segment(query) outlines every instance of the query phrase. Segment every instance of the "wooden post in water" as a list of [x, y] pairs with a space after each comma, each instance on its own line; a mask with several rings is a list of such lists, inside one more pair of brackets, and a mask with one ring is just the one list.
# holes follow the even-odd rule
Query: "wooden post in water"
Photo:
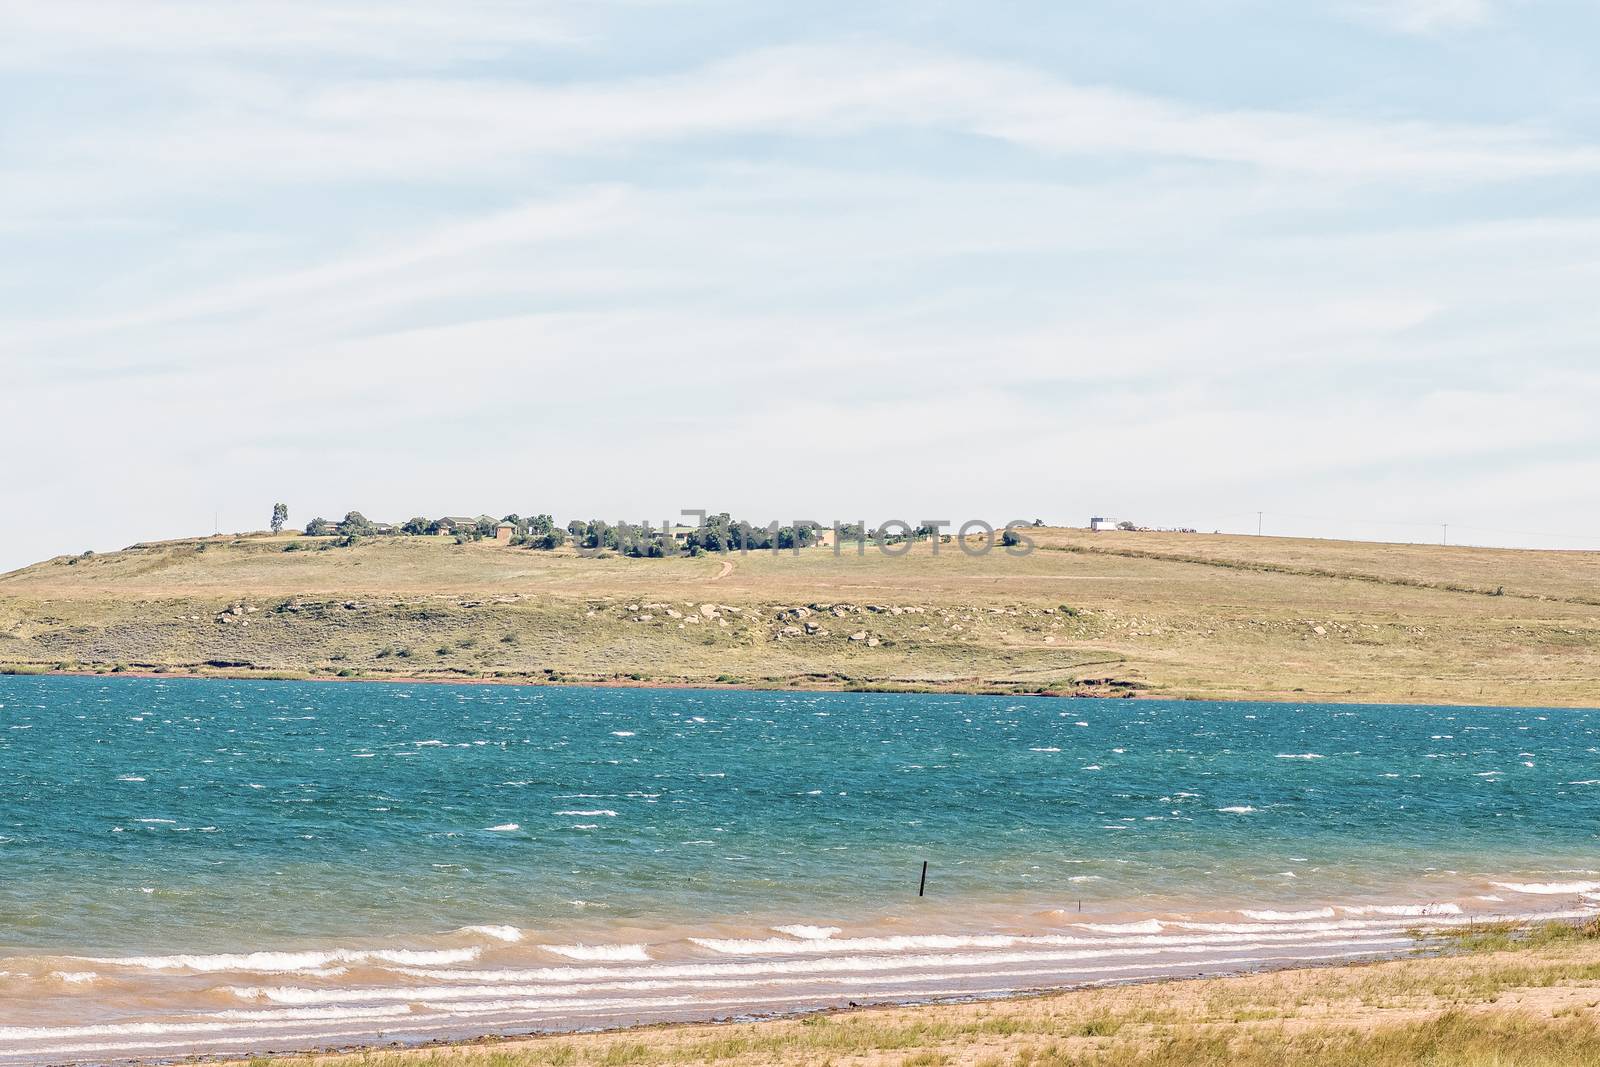
[[919, 884], [919, 898], [924, 896], [928, 866], [928, 862], [925, 860], [922, 865], [921, 880]]

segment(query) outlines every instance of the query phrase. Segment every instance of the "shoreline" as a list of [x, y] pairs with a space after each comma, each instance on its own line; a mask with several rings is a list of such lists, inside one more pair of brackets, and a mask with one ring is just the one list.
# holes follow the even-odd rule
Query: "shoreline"
[[[1429, 955], [1414, 952], [1370, 959], [1316, 962], [1287, 961], [1282, 964], [1182, 976], [1161, 976], [1110, 980], [1011, 990], [1002, 993], [938, 995], [920, 999], [889, 1000], [814, 1008], [799, 1008], [743, 1013], [697, 1021], [665, 1021], [610, 1025], [579, 1029], [492, 1033], [467, 1038], [439, 1038], [419, 1042], [355, 1043], [264, 1055], [279, 1062], [306, 1059], [318, 1063], [386, 1054], [423, 1057], [441, 1050], [480, 1050], [487, 1054], [557, 1042], [565, 1038], [645, 1037], [662, 1032], [682, 1032], [856, 1017], [883, 1013], [936, 1011], [942, 1008], [991, 1005], [1018, 1005], [1091, 991], [1172, 986], [1303, 972], [1320, 972], [1378, 966], [1402, 960], [1443, 958], [1442, 952]], [[231, 1054], [185, 1056], [180, 1062], [234, 1067], [246, 1067], [261, 1060], [258, 1055], [244, 1061]], [[135, 1067], [171, 1062], [170, 1058], [120, 1061]]]
[[1375, 707], [1416, 707], [1473, 709], [1598, 711], [1600, 704], [1512, 704], [1459, 702], [1423, 697], [1380, 699], [1309, 693], [1292, 698], [1263, 696], [1170, 694], [1146, 690], [1119, 690], [1114, 692], [1010, 689], [999, 687], [951, 686], [812, 684], [760, 684], [744, 681], [634, 679], [630, 677], [599, 679], [542, 679], [532, 675], [513, 678], [473, 676], [447, 677], [415, 675], [345, 676], [284, 671], [253, 672], [222, 669], [202, 672], [135, 669], [117, 671], [34, 669], [28, 664], [0, 664], [0, 678], [19, 677], [128, 678], [146, 680], [188, 680], [498, 686], [529, 688], [612, 689], [755, 692], [984, 696], [1070, 700], [1113, 700], [1285, 705], [1309, 703]]
[[1484, 1021], [1494, 1050], [1505, 1047], [1507, 1026], [1537, 1025], [1546, 1041], [1565, 1018], [1591, 1016], [1575, 1037], [1581, 1048], [1600, 1051], [1600, 1030], [1592, 1022], [1600, 984], [1600, 949], [1595, 926], [1556, 922], [1478, 943], [1465, 939], [1376, 959], [1285, 964], [1194, 976], [1159, 977], [1018, 990], [992, 996], [965, 996], [740, 1015], [700, 1022], [663, 1021], [581, 1030], [498, 1034], [410, 1043], [359, 1043], [296, 1051], [122, 1060], [138, 1066], [163, 1061], [245, 1067], [266, 1062], [292, 1067], [476, 1065], [531, 1067], [546, 1064], [721, 1064], [733, 1067], [803, 1064], [1005, 1063], [1004, 1052], [1030, 1063], [1046, 1040], [1051, 1057], [1063, 1057], [1063, 1042], [1072, 1042], [1071, 1058], [1040, 1059], [1049, 1063], [1078, 1063], [1142, 1052], [1155, 1064], [1174, 1043], [1185, 1050], [1172, 1064], [1202, 1062], [1188, 1046], [1199, 1039], [1220, 1042], [1221, 1057], [1204, 1063], [1297, 1063], [1293, 1056], [1309, 1052], [1306, 1062], [1322, 1064], [1328, 1039], [1358, 1042], [1391, 1032], [1413, 1032], [1430, 1052], [1443, 1042], [1430, 1030], [1442, 1020]]
[[[47, 974], [68, 984], [44, 995], [51, 1015], [81, 997], [118, 999], [133, 993], [143, 1005], [188, 988], [199, 975], [236, 1005], [230, 1014], [200, 1000], [161, 1021], [110, 1027], [44, 1020], [0, 1029], [0, 1065], [259, 1062], [267, 1056], [314, 1063], [397, 1055], [396, 1064], [433, 1062], [429, 1056], [536, 1051], [571, 1041], [639, 1043], [642, 1034], [691, 1035], [751, 1027], [809, 1027], [888, 1012], [922, 1019], [968, 1008], [1027, 1009], [1029, 1005], [1117, 991], [1163, 989], [1300, 974], [1352, 973], [1393, 963], [1444, 960], [1489, 946], [1592, 943], [1600, 980], [1600, 909], [1472, 914], [1429, 903], [1404, 909], [1341, 905], [1345, 920], [1333, 923], [1334, 911], [1196, 914], [1185, 921], [1081, 922], [1072, 936], [988, 935], [880, 936], [865, 930], [842, 937], [843, 956], [825, 949], [823, 964], [805, 945], [843, 932], [820, 927], [767, 927], [788, 937], [775, 955], [751, 941], [697, 941], [712, 956], [583, 954], [531, 941], [532, 955], [505, 956], [521, 939], [484, 927], [465, 927], [453, 933], [481, 932], [485, 946], [464, 957], [458, 938], [396, 951], [394, 947], [351, 948], [332, 956], [315, 949], [268, 949], [246, 955], [110, 958], [70, 955], [36, 957], [11, 977], [31, 982]], [[410, 984], [416, 978], [438, 979], [443, 985]], [[548, 952], [569, 957], [552, 965]], [[1246, 925], [1218, 924], [1230, 916]]]

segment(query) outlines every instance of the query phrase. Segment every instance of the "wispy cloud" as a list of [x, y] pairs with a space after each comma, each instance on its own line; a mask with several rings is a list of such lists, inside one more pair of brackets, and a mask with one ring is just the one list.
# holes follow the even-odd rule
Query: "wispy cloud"
[[1494, 13], [1492, 0], [1359, 0], [1349, 8], [1357, 16], [1406, 33], [1430, 33], [1482, 26], [1490, 21]]
[[34, 67], [75, 56], [160, 61], [183, 57], [217, 60], [247, 56], [303, 61], [320, 57], [341, 57], [424, 66], [492, 57], [529, 43], [572, 43], [576, 6], [537, 1], [513, 3], [502, 0], [455, 0], [447, 5], [422, 0], [387, 0], [379, 5], [351, 0], [236, 0], [223, 4], [194, 0], [140, 0], [136, 5], [113, 0], [0, 1], [0, 65]]
[[200, 179], [229, 175], [250, 181], [482, 175], [485, 167], [502, 176], [535, 161], [623, 153], [671, 145], [702, 146], [744, 137], [837, 138], [894, 132], [939, 132], [983, 138], [1053, 157], [1188, 161], [1355, 179], [1413, 178], [1458, 183], [1550, 174], [1600, 172], [1600, 149], [1535, 128], [1510, 125], [1378, 120], [1315, 110], [1221, 109], [1071, 81], [1030, 68], [899, 48], [817, 47], [765, 49], [670, 75], [556, 85], [511, 80], [382, 78], [280, 89], [230, 98], [228, 80], [189, 111], [84, 134], [56, 146], [56, 156], [87, 166], [97, 159]]

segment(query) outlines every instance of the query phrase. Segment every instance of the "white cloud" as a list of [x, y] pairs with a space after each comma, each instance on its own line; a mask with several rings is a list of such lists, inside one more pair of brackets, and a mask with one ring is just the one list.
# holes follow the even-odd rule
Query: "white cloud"
[[1494, 13], [1491, 0], [1364, 0], [1353, 5], [1351, 9], [1358, 16], [1406, 33], [1429, 33], [1482, 26], [1490, 21]]
[[575, 32], [561, 12], [573, 12], [573, 5], [489, 0], [454, 0], [446, 5], [419, 0], [386, 0], [378, 5], [347, 0], [231, 0], [226, 4], [201, 0], [48, 0], [0, 0], [0, 64], [32, 68], [73, 56], [163, 60], [179, 55], [212, 59], [242, 55], [304, 59], [317, 56], [337, 56], [426, 66], [499, 55], [519, 45], [574, 41]]

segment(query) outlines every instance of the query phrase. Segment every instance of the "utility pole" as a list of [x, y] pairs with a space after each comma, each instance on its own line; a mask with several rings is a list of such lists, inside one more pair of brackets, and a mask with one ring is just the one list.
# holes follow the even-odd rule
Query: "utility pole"
[[1443, 532], [1442, 544], [1448, 546], [1448, 523], [1444, 524], [1442, 524]]
[[1262, 535], [1263, 519], [1264, 512], [1258, 510], [1258, 528], [1257, 535], [1258, 537]]

